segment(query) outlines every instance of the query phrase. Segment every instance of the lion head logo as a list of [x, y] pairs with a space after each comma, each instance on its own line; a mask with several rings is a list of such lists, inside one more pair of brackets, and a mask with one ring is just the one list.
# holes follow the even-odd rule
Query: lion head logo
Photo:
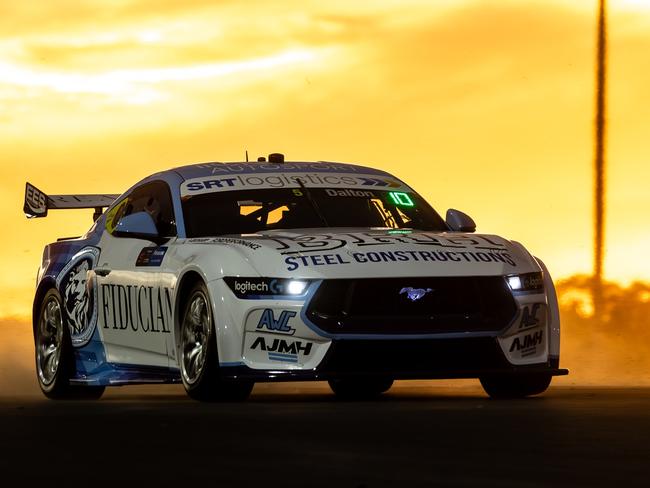
[[87, 276], [89, 269], [89, 264], [87, 260], [83, 260], [71, 270], [64, 290], [64, 302], [70, 327], [73, 335], [80, 334], [86, 329], [88, 322], [88, 318], [89, 296], [87, 284]]

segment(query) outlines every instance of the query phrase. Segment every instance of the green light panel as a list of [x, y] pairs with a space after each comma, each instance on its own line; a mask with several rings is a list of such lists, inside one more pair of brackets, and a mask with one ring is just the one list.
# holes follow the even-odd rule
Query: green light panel
[[388, 194], [391, 200], [395, 205], [411, 207], [415, 205], [408, 194], [403, 192], [389, 192]]

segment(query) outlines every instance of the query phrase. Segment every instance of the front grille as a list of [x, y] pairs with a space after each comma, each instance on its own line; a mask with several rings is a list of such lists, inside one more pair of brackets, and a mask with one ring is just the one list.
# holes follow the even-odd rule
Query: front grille
[[[307, 307], [307, 317], [323, 331], [333, 334], [422, 334], [480, 332], [496, 332], [503, 329], [513, 320], [517, 309], [511, 293], [504, 279], [500, 276], [476, 277], [435, 277], [356, 279], [336, 279], [323, 281]], [[423, 296], [413, 300], [419, 294]]]

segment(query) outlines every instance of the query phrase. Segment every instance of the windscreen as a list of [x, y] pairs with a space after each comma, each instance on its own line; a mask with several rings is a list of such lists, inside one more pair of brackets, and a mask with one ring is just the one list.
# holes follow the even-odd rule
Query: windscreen
[[448, 230], [443, 220], [420, 196], [413, 192], [378, 190], [359, 190], [344, 188], [278, 188], [205, 193], [183, 196], [183, 211], [187, 237], [203, 237], [227, 234], [240, 234], [255, 233], [260, 231], [303, 228], [348, 227], [365, 227], [399, 229], [413, 229], [431, 231]]

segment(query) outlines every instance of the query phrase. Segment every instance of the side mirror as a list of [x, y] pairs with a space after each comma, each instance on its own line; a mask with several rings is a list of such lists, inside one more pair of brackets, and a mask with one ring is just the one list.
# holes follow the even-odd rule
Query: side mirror
[[132, 214], [122, 217], [117, 224], [113, 233], [114, 236], [119, 237], [126, 237], [150, 240], [154, 242], [158, 241], [161, 238], [153, 219], [149, 213], [145, 212], [137, 212]]
[[458, 210], [454, 209], [448, 209], [446, 215], [446, 222], [452, 231], [459, 232], [467, 232], [471, 233], [476, 231], [476, 225], [474, 221], [471, 217], [464, 213]]

